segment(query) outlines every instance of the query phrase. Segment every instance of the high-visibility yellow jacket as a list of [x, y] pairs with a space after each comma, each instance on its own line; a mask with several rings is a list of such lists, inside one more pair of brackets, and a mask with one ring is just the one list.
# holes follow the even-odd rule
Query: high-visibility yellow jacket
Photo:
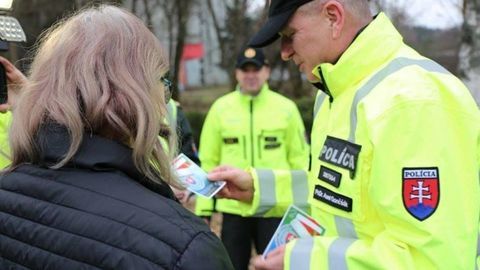
[[[318, 94], [315, 107], [315, 119], [312, 132], [312, 167], [308, 173], [309, 189], [308, 201], [312, 208], [312, 216], [327, 230], [324, 236], [296, 240], [287, 244], [284, 261], [286, 269], [475, 269], [479, 228], [480, 198], [479, 172], [480, 165], [480, 112], [469, 91], [458, 79], [436, 63], [423, 57], [402, 42], [402, 38], [384, 14], [380, 14], [359, 35], [335, 64], [320, 64], [313, 73], [323, 80], [325, 91], [330, 93], [331, 98], [323, 93]], [[262, 215], [274, 211], [282, 211], [290, 202], [281, 196], [273, 196], [289, 189], [291, 179], [286, 171], [253, 170], [255, 192], [252, 204], [241, 204], [245, 215]], [[270, 178], [266, 183], [263, 178]]]
[[11, 122], [12, 115], [10, 111], [5, 112], [7, 113], [0, 113], [0, 166], [0, 170], [4, 168], [10, 164], [11, 162], [9, 155], [10, 155], [10, 151], [8, 139], [8, 133]]
[[[270, 90], [266, 83], [260, 91], [258, 95], [254, 97], [242, 94], [238, 89], [218, 99], [210, 109], [203, 126], [200, 138], [199, 152], [202, 168], [208, 171], [219, 165], [227, 164], [242, 168], [250, 166], [261, 168], [294, 169], [303, 169], [307, 167], [309, 147], [306, 142], [304, 125], [297, 107], [292, 101]], [[233, 200], [219, 199], [216, 205], [216, 210], [232, 214], [242, 214], [238, 209], [238, 202]], [[203, 216], [209, 216], [213, 209], [213, 201], [197, 197], [195, 214]], [[297, 196], [306, 202], [306, 187], [297, 186], [294, 190], [301, 190], [302, 194]], [[281, 217], [283, 212], [276, 215]]]

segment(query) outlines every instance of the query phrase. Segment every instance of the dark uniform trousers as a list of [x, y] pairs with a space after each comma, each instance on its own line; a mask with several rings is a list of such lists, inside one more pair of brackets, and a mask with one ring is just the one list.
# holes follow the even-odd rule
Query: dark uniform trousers
[[[223, 213], [223, 222], [221, 234], [221, 237], [233, 264], [236, 270], [248, 270], [249, 263], [252, 250], [252, 241], [253, 243], [257, 254], [262, 254], [280, 222], [282, 218], [268, 218], [246, 217], [231, 214]], [[250, 238], [250, 242], [246, 240]]]

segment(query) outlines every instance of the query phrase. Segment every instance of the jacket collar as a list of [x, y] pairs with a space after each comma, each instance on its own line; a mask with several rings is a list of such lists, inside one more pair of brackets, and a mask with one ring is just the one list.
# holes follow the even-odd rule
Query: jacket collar
[[269, 88], [269, 86], [266, 82], [262, 87], [259, 92], [256, 96], [246, 95], [248, 94], [243, 94], [238, 84], [236, 87], [236, 91], [240, 97], [244, 100], [248, 101], [253, 100], [262, 100], [268, 95], [267, 92], [271, 91]]
[[351, 89], [351, 86], [356, 85], [370, 75], [388, 60], [398, 49], [402, 44], [403, 39], [388, 18], [384, 13], [380, 13], [375, 18], [356, 38], [335, 64], [325, 63], [318, 65], [312, 72], [317, 78], [321, 79], [323, 84], [330, 92], [332, 98], [338, 97], [347, 89]]
[[[61, 168], [74, 168], [85, 169], [95, 171], [121, 171], [134, 180], [165, 197], [176, 200], [172, 191], [166, 183], [162, 182], [162, 184], [156, 183], [146, 178], [134, 165], [132, 157], [132, 149], [122, 144], [112, 140], [107, 139], [97, 135], [84, 133], [83, 138], [78, 150], [70, 161]], [[66, 128], [57, 124], [48, 124], [40, 129], [37, 135], [36, 139], [39, 146], [39, 165], [47, 167], [55, 164], [63, 158], [68, 151], [70, 143], [70, 136]]]

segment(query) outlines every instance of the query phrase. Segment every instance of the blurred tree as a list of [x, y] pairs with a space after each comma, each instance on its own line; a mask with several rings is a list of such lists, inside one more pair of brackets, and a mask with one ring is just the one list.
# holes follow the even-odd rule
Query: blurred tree
[[[220, 67], [228, 72], [230, 80], [230, 88], [234, 90], [235, 84], [235, 64], [236, 56], [247, 43], [252, 36], [253, 33], [261, 27], [267, 18], [268, 13], [269, 1], [265, 1], [264, 5], [255, 12], [251, 11], [253, 1], [245, 0], [240, 0], [224, 1], [219, 5], [219, 1], [211, 0], [207, 0], [205, 3], [213, 24], [218, 43], [220, 47], [221, 55]], [[298, 98], [306, 95], [310, 95], [312, 87], [302, 79], [301, 73], [293, 63], [289, 62], [283, 62], [280, 57], [280, 49], [279, 42], [268, 47], [265, 51], [267, 57], [270, 61], [270, 65], [274, 75], [270, 81], [271, 88], [276, 90], [287, 96]]]
[[[173, 15], [176, 19], [175, 22], [177, 25], [177, 34], [175, 40], [176, 41], [173, 71], [172, 78], [173, 83], [177, 86], [174, 89], [172, 96], [174, 99], [178, 100], [179, 96], [179, 89], [178, 89], [182, 57], [184, 47], [187, 34], [187, 22], [189, 18], [190, 12], [193, 2], [192, 0], [175, 0], [175, 7]], [[172, 0], [165, 0], [170, 1]]]
[[[408, 18], [407, 11], [409, 8], [409, 1], [402, 1], [380, 0], [369, 0], [370, 4], [374, 12], [382, 11], [385, 12], [392, 21], [397, 27], [403, 27], [407, 24]], [[412, 16], [417, 16], [417, 14], [409, 14]]]
[[254, 21], [248, 16], [246, 16], [251, 1], [247, 0], [241, 0], [223, 1], [222, 5], [218, 1], [210, 0], [206, 0], [205, 2], [208, 12], [210, 13], [218, 43], [220, 47], [221, 56], [220, 67], [229, 73], [231, 89], [234, 89], [235, 83], [235, 76], [234, 74], [236, 58], [237, 53], [246, 45], [254, 27]]
[[462, 36], [462, 42], [459, 55], [460, 59], [459, 73], [463, 77], [470, 77], [473, 70], [480, 68], [480, 26], [479, 28], [480, 20], [480, 0], [464, 0], [461, 6], [463, 15]]
[[178, 101], [179, 95], [179, 79], [180, 75], [183, 50], [188, 32], [187, 29], [187, 23], [190, 16], [192, 6], [197, 2], [194, 0], [178, 0], [174, 1], [170, 0], [144, 0], [140, 1], [136, 0], [129, 0], [124, 3], [132, 12], [143, 19], [152, 32], [156, 33], [158, 29], [155, 29], [153, 20], [154, 14], [160, 11], [164, 16], [163, 20], [166, 24], [166, 28], [168, 41], [168, 49], [169, 59], [172, 66], [170, 72], [170, 76], [174, 86], [172, 90], [172, 97]]
[[58, 0], [54, 1], [44, 0], [14, 0], [12, 15], [19, 20], [27, 36], [27, 42], [22, 44], [12, 44], [9, 53], [9, 58], [13, 61], [21, 60], [18, 66], [24, 71], [26, 70], [30, 63], [34, 53], [33, 50], [38, 38], [43, 31], [47, 29], [60, 19], [74, 11], [87, 5], [102, 3], [104, 2], [122, 4], [122, 0], [97, 1], [77, 0]]

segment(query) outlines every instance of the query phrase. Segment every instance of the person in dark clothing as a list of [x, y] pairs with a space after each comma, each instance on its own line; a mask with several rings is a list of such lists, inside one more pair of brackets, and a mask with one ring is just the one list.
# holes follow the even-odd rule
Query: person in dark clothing
[[168, 119], [169, 124], [172, 129], [176, 130], [178, 138], [178, 148], [180, 152], [184, 154], [199, 166], [202, 166], [198, 156], [198, 152], [194, 140], [190, 123], [185, 115], [178, 102], [172, 99], [167, 103]]
[[[162, 134], [168, 142], [176, 141], [175, 134], [157, 120], [166, 118], [165, 90], [160, 78], [167, 70], [168, 65], [165, 54], [158, 41], [139, 19], [125, 10], [112, 6], [102, 5], [81, 12], [58, 25], [47, 33], [32, 64], [30, 75], [20, 88], [18, 101], [9, 100], [13, 108], [13, 119], [10, 134], [12, 163], [0, 177], [0, 269], [234, 269], [221, 242], [202, 221], [180, 205], [170, 187], [182, 188], [171, 169], [171, 157], [176, 149], [165, 149], [158, 139], [158, 134]], [[11, 83], [15, 83], [16, 68], [5, 59], [1, 59]]]
[[[178, 102], [168, 97], [169, 100], [167, 104], [167, 122], [171, 130], [175, 130], [177, 136], [177, 140], [179, 152], [184, 154], [195, 163], [199, 166], [202, 166], [198, 156], [198, 152], [195, 144], [193, 138], [191, 127], [189, 122], [182, 110]], [[195, 194], [186, 189], [182, 190], [177, 189], [173, 187], [172, 188], [176, 197], [184, 206], [188, 208], [188, 202]], [[170, 88], [172, 84], [168, 78], [165, 78], [167, 91], [171, 92]]]
[[179, 148], [181, 151], [183, 153], [199, 166], [201, 166], [201, 163], [199, 159], [198, 154], [197, 148], [195, 144], [192, 131], [191, 126], [185, 114], [179, 105], [177, 108], [177, 125], [179, 126], [178, 133], [180, 144]]

